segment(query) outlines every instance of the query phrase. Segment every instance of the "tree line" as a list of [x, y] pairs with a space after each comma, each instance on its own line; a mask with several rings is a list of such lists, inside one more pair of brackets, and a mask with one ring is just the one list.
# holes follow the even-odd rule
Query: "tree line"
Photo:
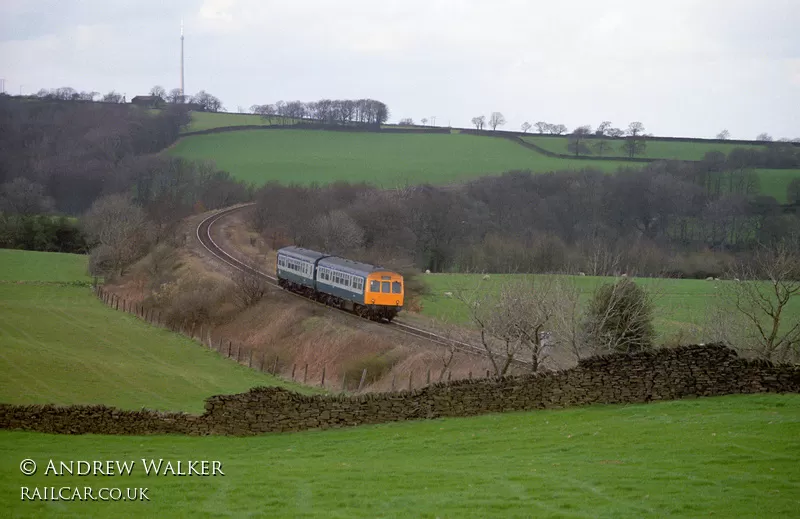
[[331, 125], [356, 125], [379, 126], [387, 121], [389, 116], [389, 110], [386, 104], [372, 99], [338, 100], [323, 99], [315, 102], [288, 101], [279, 101], [273, 104], [255, 104], [250, 107], [250, 111], [254, 114], [260, 115], [270, 123], [275, 119], [281, 124], [287, 124], [293, 121], [302, 120], [309, 120]]
[[[274, 247], [290, 243], [374, 261], [414, 266], [421, 270], [471, 272], [583, 272], [591, 275], [628, 274], [692, 277], [719, 276], [736, 256], [747, 255], [760, 245], [798, 239], [800, 224], [797, 207], [782, 206], [772, 197], [759, 195], [757, 174], [727, 163], [687, 162], [653, 162], [641, 170], [623, 169], [613, 176], [591, 169], [535, 174], [525, 170], [484, 177], [459, 186], [412, 186], [383, 190], [363, 184], [338, 183], [327, 186], [289, 186], [272, 183], [257, 191], [254, 224]], [[800, 190], [800, 180], [789, 189]]]

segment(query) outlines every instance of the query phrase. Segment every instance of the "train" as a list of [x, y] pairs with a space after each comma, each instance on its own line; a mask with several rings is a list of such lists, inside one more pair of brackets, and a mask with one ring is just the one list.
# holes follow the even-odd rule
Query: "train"
[[295, 246], [288, 246], [277, 250], [276, 271], [279, 286], [287, 290], [303, 295], [319, 302], [345, 310], [375, 321], [385, 320], [391, 322], [403, 308], [404, 298], [404, 283], [402, 275], [382, 267], [359, 262]]

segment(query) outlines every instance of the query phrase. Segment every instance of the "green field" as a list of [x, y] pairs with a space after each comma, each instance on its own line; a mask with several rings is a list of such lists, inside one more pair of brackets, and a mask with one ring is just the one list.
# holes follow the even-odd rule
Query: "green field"
[[[718, 303], [719, 286], [727, 281], [714, 281], [683, 279], [636, 278], [635, 281], [649, 290], [653, 296], [655, 308], [654, 325], [661, 340], [682, 331], [700, 330], [704, 325], [710, 309]], [[479, 274], [431, 274], [424, 276], [423, 280], [428, 285], [430, 293], [422, 298], [423, 314], [433, 317], [457, 323], [467, 323], [469, 319], [468, 314], [463, 304], [454, 297], [444, 296], [446, 292], [454, 293], [496, 289], [502, 282], [520, 278], [526, 274], [493, 274], [484, 282]], [[567, 276], [568, 280], [574, 283], [581, 294], [581, 301], [585, 303], [599, 283], [615, 281], [610, 277], [580, 276]], [[784, 323], [796, 322], [800, 317], [800, 297], [794, 297], [787, 306]]]
[[[708, 151], [720, 151], [726, 155], [735, 148], [763, 148], [763, 145], [689, 141], [689, 142], [658, 140], [647, 140], [646, 152], [640, 156], [644, 158], [684, 160], [701, 160]], [[570, 154], [567, 148], [568, 136], [544, 136], [530, 135], [522, 137], [525, 141], [530, 142], [550, 152], [564, 154]], [[623, 139], [605, 139], [613, 148], [605, 155], [625, 157], [625, 153], [619, 150], [623, 143]], [[595, 139], [591, 139], [587, 141], [591, 145]]]
[[[191, 121], [184, 131], [188, 132], [204, 130], [221, 127], [260, 125], [266, 126], [272, 124], [279, 124], [279, 119], [275, 116], [269, 123], [259, 115], [251, 114], [242, 114], [222, 113], [200, 112], [195, 111], [191, 113]], [[296, 120], [290, 119], [287, 124], [293, 124]]]
[[773, 196], [779, 203], [787, 203], [787, 188], [790, 182], [795, 179], [800, 177], [800, 169], [758, 169], [755, 171], [759, 174], [760, 182], [760, 192], [764, 195]]
[[338, 180], [357, 182], [364, 181], [386, 187], [423, 183], [448, 184], [488, 174], [496, 174], [515, 169], [528, 169], [538, 172], [595, 167], [612, 172], [625, 162], [572, 160], [547, 157], [505, 139], [456, 134], [379, 134], [375, 133], [303, 130], [252, 130], [208, 135], [191, 136], [182, 139], [171, 148], [168, 153], [190, 159], [214, 160], [218, 167], [230, 172], [237, 178], [260, 185], [271, 180], [309, 184], [313, 182], [326, 183]]
[[[0, 378], [0, 402], [20, 404], [106, 404], [128, 409], [149, 408], [163, 410], [202, 412], [204, 399], [211, 395], [242, 392], [259, 385], [281, 385], [303, 391], [299, 386], [286, 384], [275, 378], [236, 364], [184, 337], [149, 325], [131, 315], [113, 310], [94, 298], [89, 287], [19, 283], [0, 283]], [[85, 280], [86, 256], [50, 253], [0, 250], [0, 271], [5, 279], [18, 280], [66, 281]]]
[[0, 249], [0, 281], [32, 281], [55, 282], [90, 281], [87, 271], [87, 256], [83, 255], [48, 252], [39, 252], [5, 249]]
[[[153, 436], [147, 437], [65, 436], [0, 431], [0, 498], [8, 517], [35, 517], [62, 515], [86, 517], [130, 516], [169, 517], [390, 517], [461, 518], [516, 517], [571, 518], [717, 517], [721, 518], [796, 517], [800, 498], [800, 395], [759, 395], [722, 397], [626, 406], [593, 406], [585, 408], [388, 424], [347, 429], [270, 435], [249, 438]], [[149, 502], [22, 502], [21, 487], [63, 487], [147, 487]], [[113, 477], [43, 475], [49, 459], [55, 460], [135, 460], [132, 474]], [[219, 460], [225, 476], [210, 477], [145, 476], [141, 459]], [[17, 467], [28, 457], [41, 467], [36, 476], [23, 477]]]

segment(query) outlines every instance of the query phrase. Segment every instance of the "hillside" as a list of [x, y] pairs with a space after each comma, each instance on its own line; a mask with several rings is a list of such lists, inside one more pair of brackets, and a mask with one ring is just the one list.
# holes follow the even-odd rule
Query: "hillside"
[[219, 167], [246, 181], [261, 184], [272, 180], [307, 184], [314, 182], [326, 183], [338, 180], [357, 182], [365, 181], [386, 187], [427, 182], [445, 184], [516, 169], [529, 169], [539, 172], [594, 167], [610, 172], [616, 170], [623, 162], [560, 159], [547, 157], [506, 140], [457, 134], [386, 134], [355, 132], [300, 130], [250, 130], [246, 131], [184, 137], [167, 152], [185, 158], [214, 160]]
[[[696, 399], [640, 405], [606, 406], [400, 423], [335, 430], [269, 435], [252, 438], [155, 436], [142, 437], [66, 436], [0, 431], [0, 463], [16, 468], [23, 456], [37, 461], [78, 459], [165, 460], [221, 460], [225, 477], [147, 477], [140, 465], [129, 475], [113, 478], [119, 487], [148, 487], [150, 502], [20, 502], [20, 486], [51, 486], [52, 475], [23, 476], [18, 469], [0, 472], [0, 499], [13, 517], [43, 517], [69, 510], [80, 517], [139, 516], [177, 517], [181, 516], [358, 517], [632, 517], [788, 517], [795, 516], [800, 465], [796, 462], [800, 441], [800, 395], [751, 395]], [[98, 477], [59, 477], [59, 486], [100, 486]]]
[[[44, 403], [75, 404], [103, 403], [129, 409], [147, 408], [201, 412], [204, 398], [215, 394], [240, 392], [258, 385], [286, 385], [274, 378], [228, 361], [184, 337], [149, 325], [131, 315], [115, 311], [105, 306], [93, 296], [88, 286], [46, 285], [27, 283], [38, 272], [41, 280], [65, 282], [85, 280], [85, 256], [78, 256], [16, 251], [1, 251], [0, 268], [6, 281], [25, 280], [26, 283], [0, 283], [0, 370], [4, 375], [0, 380], [0, 402], [22, 404]], [[46, 269], [13, 267], [26, 257], [31, 258], [30, 264], [47, 265]], [[295, 390], [302, 389], [295, 385], [287, 385]], [[61, 273], [54, 277], [49, 272]], [[82, 269], [75, 268], [80, 261]]]

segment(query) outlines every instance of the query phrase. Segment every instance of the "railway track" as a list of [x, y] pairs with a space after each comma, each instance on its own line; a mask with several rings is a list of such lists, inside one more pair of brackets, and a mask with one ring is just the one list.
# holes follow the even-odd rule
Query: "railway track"
[[[232, 213], [243, 209], [253, 204], [246, 204], [222, 210], [202, 220], [196, 229], [196, 237], [199, 242], [210, 254], [233, 270], [258, 276], [264, 279], [271, 285], [278, 289], [283, 290], [278, 284], [278, 277], [262, 271], [238, 259], [226, 251], [216, 243], [212, 236], [212, 227], [220, 219]], [[486, 357], [487, 353], [480, 347], [446, 337], [431, 331], [416, 327], [395, 319], [393, 322], [380, 324], [377, 326], [386, 326], [405, 334], [441, 346], [450, 347], [463, 352]], [[285, 292], [334, 312], [339, 312], [359, 321], [374, 322], [341, 309], [329, 306], [292, 292]], [[528, 362], [518, 359], [513, 359], [516, 364], [527, 364]]]

